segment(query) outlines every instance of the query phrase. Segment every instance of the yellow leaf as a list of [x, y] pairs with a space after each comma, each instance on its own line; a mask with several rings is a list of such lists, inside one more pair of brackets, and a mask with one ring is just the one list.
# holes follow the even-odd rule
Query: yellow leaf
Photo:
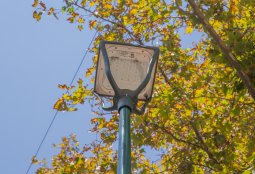
[[124, 23], [124, 25], [127, 25], [129, 21], [129, 18], [126, 16], [123, 17]]
[[85, 7], [86, 5], [86, 0], [82, 0], [81, 5], [81, 6]]
[[93, 1], [91, 1], [89, 5], [91, 6], [91, 7], [95, 5], [95, 2]]
[[137, 13], [138, 10], [133, 8], [134, 9], [131, 9], [129, 13], [130, 15], [131, 16], [132, 16]]
[[63, 97], [62, 95], [63, 99], [64, 99], [68, 101], [72, 100], [71, 99], [71, 96], [66, 93], [64, 95], [63, 93]]
[[231, 67], [227, 67], [224, 69], [228, 72], [232, 71], [232, 68]]
[[37, 13], [37, 11], [34, 11], [33, 14], [33, 18], [37, 20], [38, 22], [41, 18], [41, 16], [42, 12]]
[[94, 84], [95, 80], [95, 79], [96, 78], [92, 77], [90, 82], [92, 83], [90, 84]]
[[105, 9], [109, 9], [109, 10], [113, 8], [114, 7], [110, 4], [105, 4], [104, 7]]
[[88, 68], [87, 72], [86, 73], [86, 77], [87, 77], [91, 76], [94, 70], [94, 68]]
[[186, 29], [185, 33], [188, 34], [192, 33], [193, 31], [193, 27], [191, 26], [187, 26]]
[[66, 111], [70, 112], [77, 111], [77, 108], [68, 108], [68, 110]]
[[181, 105], [177, 103], [175, 106], [175, 108], [179, 109], [183, 107]]
[[221, 25], [222, 25], [219, 21], [215, 20], [214, 22], [213, 20], [213, 26], [216, 30], [220, 30], [221, 29]]
[[201, 95], [204, 91], [204, 89], [202, 87], [201, 89], [197, 89], [195, 92], [195, 95], [198, 97], [202, 96]]
[[82, 25], [78, 25], [78, 28], [80, 31], [83, 30], [83, 26]]
[[33, 18], [37, 19], [37, 11], [34, 11], [33, 14]]
[[53, 108], [59, 111], [64, 111], [68, 109], [67, 106], [66, 101], [65, 103], [64, 99], [60, 98], [62, 99], [58, 99], [56, 103], [54, 104]]
[[231, 0], [230, 3], [230, 11], [234, 14], [236, 14], [238, 12], [238, 8], [237, 8], [235, 0]]
[[84, 23], [84, 19], [80, 17], [79, 16], [78, 23], [82, 23], [80, 24]]
[[78, 83], [79, 87], [82, 87], [83, 85], [83, 80], [81, 79], [79, 79], [77, 83]]

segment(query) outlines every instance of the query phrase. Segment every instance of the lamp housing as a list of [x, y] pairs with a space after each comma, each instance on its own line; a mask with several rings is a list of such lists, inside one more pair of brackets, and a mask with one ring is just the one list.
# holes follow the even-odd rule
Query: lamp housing
[[159, 56], [159, 50], [157, 47], [145, 46], [140, 46], [131, 44], [108, 41], [101, 41], [99, 48], [99, 54], [97, 63], [96, 74], [94, 89], [95, 93], [102, 97], [112, 97], [117, 100], [124, 96], [128, 96], [134, 101], [135, 106], [138, 100], [148, 102], [152, 96], [158, 58]]

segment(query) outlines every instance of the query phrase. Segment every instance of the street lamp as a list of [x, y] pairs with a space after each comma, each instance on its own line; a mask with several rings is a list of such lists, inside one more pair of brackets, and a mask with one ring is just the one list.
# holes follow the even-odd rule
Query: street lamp
[[[144, 113], [146, 105], [151, 100], [155, 77], [157, 62], [159, 55], [159, 49], [156, 47], [151, 47], [139, 46], [130, 44], [106, 41], [100, 41], [99, 54], [97, 65], [94, 92], [103, 97], [112, 97], [112, 106], [107, 108], [103, 107], [104, 110], [109, 111], [118, 110], [120, 115], [119, 128], [118, 171], [118, 174], [131, 174], [131, 153], [130, 146], [131, 148], [130, 137], [130, 114], [135, 113], [140, 115]], [[142, 108], [137, 108], [138, 101], [144, 101]]]

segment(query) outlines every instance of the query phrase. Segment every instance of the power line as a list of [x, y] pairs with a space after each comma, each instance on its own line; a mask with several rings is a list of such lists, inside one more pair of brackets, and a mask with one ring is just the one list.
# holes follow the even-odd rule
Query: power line
[[70, 84], [70, 87], [72, 85], [79, 71], [79, 70], [85, 59], [85, 58], [89, 51], [89, 49], [91, 46], [98, 32], [99, 31], [96, 31], [87, 49], [78, 67]]
[[[71, 81], [69, 86], [72, 86], [73, 83], [83, 63], [89, 51], [89, 49], [91, 46], [98, 32], [99, 31], [96, 31], [86, 51], [74, 75]], [[59, 112], [60, 111], [56, 111], [45, 133], [41, 142], [40, 143], [34, 156], [37, 157], [38, 154], [41, 148], [41, 147], [45, 140], [47, 136], [49, 131], [53, 124]], [[33, 163], [32, 160], [26, 172], [26, 174], [28, 174], [28, 173], [30, 170], [32, 166]]]

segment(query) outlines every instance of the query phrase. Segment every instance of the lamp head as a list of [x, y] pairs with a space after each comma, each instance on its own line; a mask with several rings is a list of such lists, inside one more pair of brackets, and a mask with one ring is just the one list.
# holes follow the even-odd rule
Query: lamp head
[[[142, 83], [148, 73], [150, 63], [151, 63], [154, 57], [155, 52], [159, 49], [155, 47], [145, 47], [128, 44], [114, 42], [102, 41], [100, 45], [98, 62], [97, 67], [96, 73], [95, 88], [95, 92], [100, 96], [108, 96], [112, 97], [116, 94], [110, 82], [112, 79], [108, 77], [108, 70], [110, 71], [118, 89], [123, 92], [128, 91], [132, 93], [131, 91], [135, 91]], [[152, 91], [155, 77], [156, 67], [157, 61], [155, 61], [151, 74], [149, 81], [138, 95], [138, 100], [146, 100], [150, 99], [152, 95]], [[109, 65], [109, 69], [105, 62], [104, 56], [108, 59]]]
[[152, 96], [154, 82], [155, 78], [157, 62], [159, 55], [159, 49], [156, 47], [148, 47], [122, 43], [106, 41], [101, 41], [100, 43], [98, 60], [97, 65], [94, 92], [103, 97], [112, 97], [118, 99], [124, 96], [128, 96], [133, 99], [135, 103], [139, 100], [144, 101], [149, 101]]

